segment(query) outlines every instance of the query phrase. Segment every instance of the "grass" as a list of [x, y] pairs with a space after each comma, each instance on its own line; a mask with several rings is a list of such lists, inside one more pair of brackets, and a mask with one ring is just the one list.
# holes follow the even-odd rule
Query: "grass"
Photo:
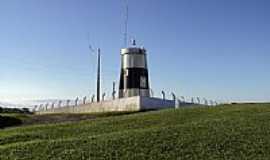
[[[73, 122], [85, 120], [94, 119], [103, 117], [107, 117], [118, 116], [136, 113], [137, 112], [111, 112], [107, 113], [94, 113], [88, 114], [90, 113], [80, 114], [52, 114], [36, 115], [32, 114], [16, 113], [0, 113], [0, 116], [14, 120], [20, 121], [20, 123], [6, 123], [6, 125], [2, 127], [9, 127], [25, 125], [41, 124], [45, 124], [69, 122]], [[1, 123], [1, 122], [4, 123], [4, 120], [1, 121], [1, 118], [0, 120], [0, 125]], [[5, 122], [8, 122], [8, 119], [5, 119]]]
[[239, 105], [226, 105], [213, 108], [185, 108], [176, 110], [172, 109], [167, 110], [155, 111], [116, 116], [112, 115], [100, 116], [94, 119], [81, 121], [51, 124], [45, 124], [31, 125], [5, 129], [0, 131], [0, 159], [45, 159], [104, 159], [208, 159], [270, 159], [270, 104], [247, 104]]

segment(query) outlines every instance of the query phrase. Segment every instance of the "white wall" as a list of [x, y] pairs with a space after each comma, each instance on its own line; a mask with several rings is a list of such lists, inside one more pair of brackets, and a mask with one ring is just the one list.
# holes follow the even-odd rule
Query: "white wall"
[[52, 109], [48, 109], [47, 111], [38, 111], [35, 113], [39, 114], [58, 113], [93, 113], [104, 112], [123, 111], [139, 111], [140, 109], [140, 97], [136, 96], [138, 97], [132, 97], [119, 99], [113, 100], [103, 101], [99, 103], [90, 103], [83, 105], [64, 107]]
[[82, 105], [65, 107], [50, 109], [49, 109], [45, 111], [38, 111], [35, 113], [39, 114], [60, 113], [91, 113], [108, 112], [129, 111], [151, 110], [155, 109], [174, 108], [176, 103], [172, 100], [164, 100], [159, 98], [141, 97], [137, 96], [135, 97], [131, 97], [105, 101], [98, 103], [90, 103]]

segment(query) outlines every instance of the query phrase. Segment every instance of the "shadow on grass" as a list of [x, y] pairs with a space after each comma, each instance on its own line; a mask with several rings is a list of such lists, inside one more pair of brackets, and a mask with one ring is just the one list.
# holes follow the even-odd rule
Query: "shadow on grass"
[[6, 127], [8, 127], [20, 125], [22, 124], [22, 121], [21, 120], [14, 117], [4, 116], [0, 116], [0, 129], [2, 129]]

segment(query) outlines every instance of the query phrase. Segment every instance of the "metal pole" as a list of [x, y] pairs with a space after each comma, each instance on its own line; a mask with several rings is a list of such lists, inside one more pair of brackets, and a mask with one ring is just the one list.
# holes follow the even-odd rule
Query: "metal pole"
[[98, 55], [98, 59], [97, 74], [97, 102], [100, 102], [100, 48], [98, 48], [98, 53], [97, 57]]
[[113, 100], [115, 99], [115, 95], [116, 91], [115, 90], [115, 82], [113, 82], [113, 93], [112, 94], [113, 98], [112, 96]]

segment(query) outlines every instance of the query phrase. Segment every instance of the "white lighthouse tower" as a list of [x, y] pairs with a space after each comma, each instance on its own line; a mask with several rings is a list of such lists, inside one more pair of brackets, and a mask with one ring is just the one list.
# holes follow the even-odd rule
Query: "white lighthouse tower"
[[150, 97], [149, 86], [148, 70], [147, 66], [146, 49], [138, 47], [136, 47], [136, 43], [134, 39], [131, 47], [121, 49], [121, 71], [120, 75], [119, 94], [119, 98], [138, 96]]

